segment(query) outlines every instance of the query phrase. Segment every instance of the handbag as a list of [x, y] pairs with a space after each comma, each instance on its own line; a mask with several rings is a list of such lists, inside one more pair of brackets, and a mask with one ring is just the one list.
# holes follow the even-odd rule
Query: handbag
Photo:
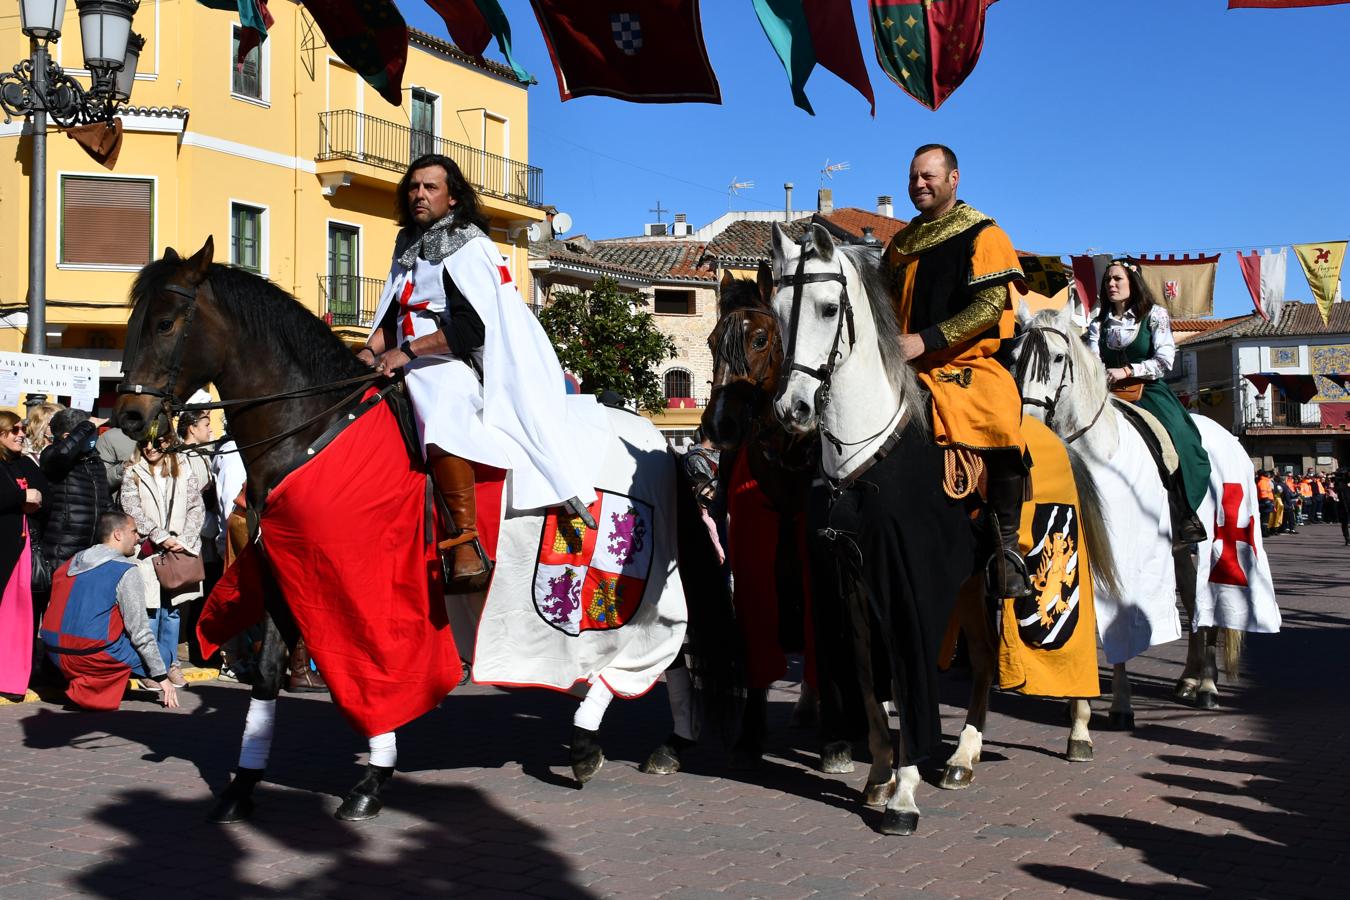
[[[203, 582], [205, 578], [204, 564], [201, 557], [182, 550], [161, 549], [153, 556], [152, 564], [156, 577], [163, 589], [171, 591]], [[172, 513], [176, 492], [176, 481], [170, 492], [166, 524], [172, 523]]]
[[1144, 379], [1130, 378], [1121, 380], [1110, 388], [1111, 393], [1119, 399], [1133, 403], [1137, 403], [1141, 399], [1145, 383]]
[[155, 574], [162, 588], [172, 591], [204, 581], [205, 577], [204, 565], [200, 556], [196, 556], [182, 550], [161, 550], [154, 557], [152, 561]]

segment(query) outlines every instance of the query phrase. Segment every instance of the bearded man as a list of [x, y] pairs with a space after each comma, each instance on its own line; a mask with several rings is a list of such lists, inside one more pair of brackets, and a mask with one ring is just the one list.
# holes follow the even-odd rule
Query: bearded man
[[908, 193], [919, 215], [890, 240], [883, 261], [893, 275], [902, 350], [931, 394], [934, 440], [950, 452], [961, 448], [981, 458], [987, 477], [986, 510], [997, 545], [988, 565], [991, 593], [1003, 597], [1028, 597], [1032, 591], [1026, 565], [1018, 550], [1018, 535], [1028, 462], [1021, 430], [1021, 398], [1016, 384], [1007, 369], [995, 359], [1001, 340], [1012, 338], [1014, 321], [1010, 287], [1022, 281], [1023, 272], [1009, 237], [992, 219], [956, 198], [960, 175], [955, 152], [941, 144], [927, 144], [916, 149], [909, 170]]

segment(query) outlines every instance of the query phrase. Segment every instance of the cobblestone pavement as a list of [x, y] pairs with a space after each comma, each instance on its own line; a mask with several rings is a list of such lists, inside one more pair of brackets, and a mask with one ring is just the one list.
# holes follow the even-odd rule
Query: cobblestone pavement
[[[573, 700], [550, 693], [468, 687], [400, 734], [399, 773], [387, 793], [388, 810], [375, 821], [347, 825], [331, 818], [341, 793], [355, 781], [361, 744], [325, 698], [286, 696], [278, 705], [279, 731], [257, 815], [248, 825], [225, 828], [204, 823], [212, 793], [224, 786], [235, 757], [248, 694], [240, 685], [195, 683], [177, 714], [136, 699], [113, 714], [69, 712], [46, 702], [0, 708], [0, 899], [15, 900], [72, 895], [271, 898], [436, 896], [589, 898], [1028, 897], [1087, 892], [1110, 897], [1334, 897], [1350, 867], [1346, 739], [1350, 713], [1342, 685], [1350, 646], [1350, 590], [1339, 528], [1317, 524], [1269, 542], [1286, 623], [1284, 634], [1250, 638], [1241, 683], [1223, 686], [1223, 708], [1213, 714], [1180, 707], [1166, 699], [1184, 650], [1179, 641], [1134, 666], [1138, 728], [1131, 734], [1106, 732], [1098, 703], [1095, 762], [1075, 765], [1061, 759], [1067, 735], [1062, 704], [1001, 695], [994, 699], [983, 760], [972, 789], [958, 793], [922, 786], [920, 832], [909, 839], [877, 835], [878, 814], [859, 805], [865, 766], [850, 776], [823, 776], [812, 770], [815, 737], [786, 723], [798, 685], [784, 682], [771, 698], [774, 733], [764, 771], [749, 777], [727, 771], [724, 751], [710, 745], [695, 750], [686, 774], [661, 778], [639, 774], [636, 765], [669, 728], [663, 692], [611, 707], [604, 737], [610, 761], [586, 789], [576, 790], [563, 763]], [[944, 723], [949, 737], [959, 731], [960, 711], [948, 705]], [[946, 696], [959, 703], [969, 685], [953, 675]]]

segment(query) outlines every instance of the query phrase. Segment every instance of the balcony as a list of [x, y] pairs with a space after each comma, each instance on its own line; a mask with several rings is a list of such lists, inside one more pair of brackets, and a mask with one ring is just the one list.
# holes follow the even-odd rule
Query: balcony
[[[1278, 396], [1258, 396], [1253, 398], [1243, 394], [1242, 422], [1244, 434], [1255, 436], [1306, 436], [1341, 430], [1345, 426], [1335, 425], [1322, 424], [1321, 403], [1301, 403]], [[1270, 394], [1277, 394], [1272, 387]]]
[[374, 326], [374, 318], [385, 282], [379, 279], [351, 276], [319, 275], [320, 313], [324, 321], [333, 328], [346, 328], [368, 330]]
[[[352, 110], [335, 110], [320, 113], [318, 172], [326, 186], [348, 184], [353, 180], [365, 180], [387, 187], [395, 185], [414, 158], [429, 153], [441, 154], [454, 160], [468, 180], [485, 200], [491, 198], [536, 209], [542, 206], [542, 170], [530, 165]], [[529, 217], [541, 219], [541, 213]]]

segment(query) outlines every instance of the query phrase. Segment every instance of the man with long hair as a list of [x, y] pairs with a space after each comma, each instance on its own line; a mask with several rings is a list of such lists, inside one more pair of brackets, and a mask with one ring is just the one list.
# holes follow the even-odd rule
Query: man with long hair
[[1015, 381], [995, 356], [1002, 340], [1012, 338], [1014, 318], [1009, 287], [1024, 277], [1010, 238], [992, 219], [956, 198], [960, 175], [955, 152], [941, 144], [925, 144], [916, 150], [909, 168], [908, 192], [919, 215], [895, 236], [885, 249], [884, 262], [894, 278], [903, 352], [932, 396], [932, 417], [935, 440], [949, 452], [979, 455], [987, 474], [986, 509], [996, 546], [987, 566], [991, 595], [1022, 598], [1032, 593], [1029, 574], [1017, 547], [1027, 467], [1025, 442], [1021, 434], [1021, 400]]
[[358, 355], [381, 373], [405, 375], [427, 461], [456, 531], [441, 547], [453, 553], [453, 590], [478, 590], [486, 581], [490, 566], [477, 536], [474, 463], [512, 472], [511, 503], [515, 509], [534, 509], [564, 504], [594, 528], [585, 506], [595, 498], [592, 487], [583, 481], [582, 448], [568, 440], [563, 374], [552, 345], [518, 293], [498, 248], [490, 239], [476, 193], [451, 158], [430, 153], [414, 160], [400, 182], [397, 202], [400, 231], [372, 333]]

